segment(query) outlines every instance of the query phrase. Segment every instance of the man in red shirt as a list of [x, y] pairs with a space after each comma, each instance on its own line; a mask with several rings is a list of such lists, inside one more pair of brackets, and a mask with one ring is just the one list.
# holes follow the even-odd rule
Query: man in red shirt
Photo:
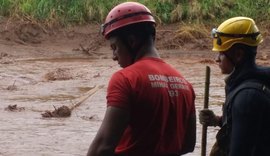
[[88, 151], [88, 156], [176, 156], [190, 152], [194, 150], [196, 135], [195, 94], [191, 84], [175, 69], [163, 61], [159, 56], [157, 50], [154, 46], [155, 36], [155, 21], [149, 9], [140, 3], [132, 2], [125, 2], [114, 7], [109, 13], [102, 28], [102, 33], [106, 39], [109, 39], [111, 47], [113, 51], [113, 60], [118, 61], [118, 63], [123, 69], [114, 73], [109, 83], [107, 94], [107, 108], [104, 119], [101, 126]]

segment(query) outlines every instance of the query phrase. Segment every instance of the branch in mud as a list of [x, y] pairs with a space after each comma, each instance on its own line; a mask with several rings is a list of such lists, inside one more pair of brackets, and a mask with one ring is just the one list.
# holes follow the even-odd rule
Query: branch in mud
[[81, 44], [79, 44], [79, 45], [81, 49], [81, 51], [82, 51], [90, 55], [90, 56], [94, 54], [95, 55], [99, 55], [99, 54], [93, 51], [97, 50], [97, 48], [92, 48], [88, 47], [86, 48]]
[[41, 116], [45, 118], [58, 117], [70, 117], [73, 109], [74, 109], [79, 106], [91, 96], [95, 93], [100, 89], [103, 88], [103, 84], [102, 86], [96, 86], [92, 88], [84, 95], [78, 98], [76, 103], [69, 107], [67, 106], [62, 106], [58, 108], [57, 109], [54, 105], [54, 111], [45, 111], [45, 112], [40, 115], [43, 115]]
[[55, 109], [55, 110], [51, 112], [52, 111], [45, 111], [45, 113], [44, 113], [40, 114], [43, 116], [42, 117], [46, 118], [55, 117], [67, 117], [71, 116], [71, 109], [69, 107], [65, 106], [62, 106], [58, 108], [54, 107]]

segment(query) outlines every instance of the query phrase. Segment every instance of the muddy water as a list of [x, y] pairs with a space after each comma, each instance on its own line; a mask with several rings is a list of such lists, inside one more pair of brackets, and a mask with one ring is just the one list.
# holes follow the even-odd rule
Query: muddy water
[[[109, 59], [97, 59], [93, 60], [89, 59], [36, 59], [27, 60], [19, 59], [21, 60], [7, 62], [4, 64], [0, 64], [0, 88], [1, 92], [0, 97], [0, 156], [82, 156], [86, 154], [87, 150], [101, 123], [105, 110], [106, 87], [109, 79], [113, 72], [119, 69], [118, 65]], [[223, 82], [223, 77], [219, 74], [219, 70], [217, 66], [213, 64], [207, 64], [201, 63], [202, 58], [173, 57], [164, 59], [175, 67], [193, 84], [196, 94], [196, 110], [199, 111], [203, 106], [205, 66], [209, 65], [212, 70], [211, 77], [209, 107], [219, 114], [221, 113], [221, 105], [224, 99]], [[47, 110], [54, 110], [54, 107], [59, 107], [63, 105], [70, 106], [74, 105], [80, 97], [84, 95], [89, 89], [96, 85], [103, 85], [105, 86], [72, 111], [72, 116], [68, 118], [42, 118], [41, 113]], [[191, 156], [199, 156], [201, 148], [201, 125], [197, 122], [197, 137], [196, 148], [194, 152], [186, 155]], [[48, 80], [47, 73], [54, 72], [62, 68], [67, 79]], [[215, 133], [217, 132], [217, 128], [208, 128], [208, 138], [207, 153], [214, 142]], [[9, 105], [15, 105], [24, 109], [16, 111], [8, 111], [4, 109]]]

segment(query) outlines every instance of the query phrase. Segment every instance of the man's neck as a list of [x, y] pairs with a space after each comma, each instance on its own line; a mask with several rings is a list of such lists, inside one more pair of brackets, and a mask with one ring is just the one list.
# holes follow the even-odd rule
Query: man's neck
[[147, 57], [160, 58], [160, 57], [156, 48], [152, 45], [148, 46], [143, 46], [138, 52], [135, 58], [135, 62], [136, 61], [144, 57]]

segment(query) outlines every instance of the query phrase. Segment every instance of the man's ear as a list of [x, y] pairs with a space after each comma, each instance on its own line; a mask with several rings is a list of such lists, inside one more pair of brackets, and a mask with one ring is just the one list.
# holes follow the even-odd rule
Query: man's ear
[[136, 48], [138, 44], [138, 40], [136, 39], [135, 35], [129, 35], [127, 39], [129, 40], [127, 41], [131, 48], [134, 49]]
[[235, 58], [236, 62], [242, 62], [244, 58], [244, 53], [245, 51], [241, 48], [237, 48], [237, 50], [235, 52]]

